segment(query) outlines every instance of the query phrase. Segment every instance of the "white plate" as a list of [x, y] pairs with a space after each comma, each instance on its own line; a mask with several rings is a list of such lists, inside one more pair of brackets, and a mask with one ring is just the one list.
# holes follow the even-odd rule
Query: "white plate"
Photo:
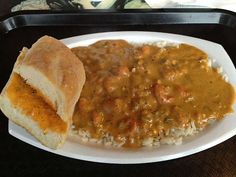
[[[155, 162], [174, 159], [196, 153], [214, 146], [228, 139], [236, 134], [236, 112], [227, 117], [223, 120], [212, 125], [202, 132], [195, 136], [184, 140], [182, 145], [163, 145], [159, 148], [146, 148], [138, 149], [134, 151], [99, 147], [83, 145], [73, 140], [69, 137], [63, 147], [58, 150], [52, 150], [42, 145], [30, 135], [25, 130], [9, 121], [9, 133], [13, 136], [27, 143], [50, 152], [64, 156], [84, 160], [98, 162], [123, 164]], [[153, 32], [139, 32], [134, 31], [130, 32], [112, 32], [92, 34], [63, 39], [62, 41], [69, 47], [84, 46], [88, 45], [102, 39], [124, 39], [130, 42], [142, 43], [151, 42], [163, 41], [178, 43], [186, 43], [197, 47], [206, 52], [210, 58], [214, 59], [218, 65], [222, 66], [224, 73], [228, 75], [230, 84], [236, 85], [236, 70], [229, 56], [221, 45], [208, 41], [186, 36], [172, 34]], [[234, 103], [234, 111], [236, 105]]]

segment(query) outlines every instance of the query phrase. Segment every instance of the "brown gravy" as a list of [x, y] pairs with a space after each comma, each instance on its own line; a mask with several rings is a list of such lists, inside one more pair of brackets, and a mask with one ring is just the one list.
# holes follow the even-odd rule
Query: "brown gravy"
[[76, 129], [84, 129], [90, 132], [92, 138], [101, 138], [104, 134], [108, 133], [114, 137], [115, 141], [119, 142], [125, 139], [124, 147], [140, 147], [144, 139], [150, 137], [155, 137], [164, 132], [173, 128], [187, 127], [193, 121], [198, 128], [205, 128], [209, 119], [221, 119], [228, 113], [232, 112], [232, 106], [235, 96], [235, 92], [233, 86], [226, 82], [216, 68], [212, 68], [208, 66], [208, 56], [202, 51], [192, 46], [184, 44], [162, 48], [152, 45], [134, 46], [123, 40], [103, 40], [95, 43], [87, 47], [81, 47], [73, 48], [72, 50], [84, 64], [86, 75], [86, 82], [82, 91], [81, 96], [76, 108], [73, 120]]

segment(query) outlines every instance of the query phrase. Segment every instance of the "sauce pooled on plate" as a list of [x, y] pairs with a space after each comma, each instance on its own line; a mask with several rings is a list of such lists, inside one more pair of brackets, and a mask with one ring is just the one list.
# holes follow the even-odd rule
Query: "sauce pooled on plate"
[[92, 138], [100, 139], [107, 133], [112, 136], [116, 142], [125, 142], [123, 146], [128, 147], [141, 147], [144, 139], [151, 137], [156, 137], [174, 128], [187, 128], [193, 121], [197, 128], [204, 128], [211, 119], [221, 119], [228, 113], [232, 112], [232, 106], [235, 96], [235, 92], [233, 86], [226, 82], [217, 69], [208, 66], [208, 57], [206, 53], [192, 46], [184, 44], [177, 46], [167, 46], [163, 48], [153, 45], [134, 46], [123, 40], [101, 40], [87, 47], [79, 47], [71, 49], [83, 63], [85, 68], [86, 76], [86, 81], [74, 114], [73, 123], [76, 129], [82, 129], [88, 131]]

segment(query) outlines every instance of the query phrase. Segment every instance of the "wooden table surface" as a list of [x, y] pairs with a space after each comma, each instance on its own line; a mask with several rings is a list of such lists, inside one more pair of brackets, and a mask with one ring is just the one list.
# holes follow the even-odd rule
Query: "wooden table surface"
[[[53, 176], [57, 175], [70, 176], [79, 176], [83, 177], [88, 176], [107, 176], [120, 177], [124, 176], [133, 177], [141, 176], [148, 177], [156, 176], [173, 177], [219, 177], [236, 177], [236, 136], [214, 147], [199, 153], [179, 159], [162, 162], [134, 165], [120, 165], [96, 163], [89, 162], [72, 159], [49, 153], [22, 142], [9, 135], [8, 130], [8, 120], [0, 112], [0, 177], [11, 176]], [[9, 13], [9, 9], [10, 5], [8, 0], [0, 0], [0, 15]]]

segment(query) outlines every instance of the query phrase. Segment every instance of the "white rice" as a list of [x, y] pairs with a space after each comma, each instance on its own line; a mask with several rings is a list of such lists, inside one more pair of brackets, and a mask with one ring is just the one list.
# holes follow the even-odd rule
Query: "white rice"
[[[142, 146], [146, 147], [150, 147], [153, 146], [158, 147], [162, 144], [174, 145], [178, 145], [182, 144], [183, 137], [192, 136], [201, 131], [201, 129], [197, 129], [194, 123], [195, 122], [191, 122], [187, 128], [180, 128], [172, 129], [156, 137], [150, 137], [143, 140], [142, 145]], [[117, 143], [114, 139], [114, 137], [109, 134], [104, 135], [104, 136], [99, 139], [97, 139], [91, 138], [90, 134], [88, 131], [81, 129], [77, 130], [76, 131], [74, 126], [72, 126], [70, 131], [69, 136], [74, 139], [76, 138], [79, 141], [83, 143], [88, 143], [104, 145], [105, 146], [120, 147], [125, 143], [125, 139], [121, 142]]]
[[179, 43], [170, 42], [166, 41], [161, 41], [161, 40], [159, 41], [154, 41], [152, 42], [150, 41], [146, 43], [142, 43], [130, 42], [129, 43], [135, 46], [151, 45], [154, 45], [159, 47], [162, 48], [171, 46], [179, 48], [177, 47], [179, 47]]
[[99, 139], [91, 138], [90, 133], [88, 131], [81, 129], [77, 130], [73, 129], [76, 128], [72, 125], [69, 135], [69, 137], [75, 140], [77, 140], [83, 143], [84, 143], [101, 144], [107, 146], [117, 147], [121, 147], [125, 142], [125, 140], [119, 143], [115, 141], [114, 142], [114, 137], [108, 134], [108, 133], [104, 135], [104, 136]]

